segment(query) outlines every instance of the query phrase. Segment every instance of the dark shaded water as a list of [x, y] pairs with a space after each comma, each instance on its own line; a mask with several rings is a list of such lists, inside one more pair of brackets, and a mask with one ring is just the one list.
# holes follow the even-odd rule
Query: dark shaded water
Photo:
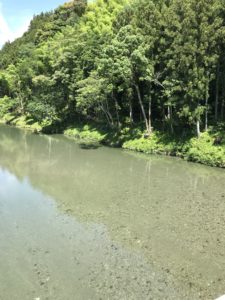
[[173, 159], [154, 156], [144, 156], [109, 148], [85, 149], [74, 142], [61, 136], [38, 136], [18, 129], [0, 126], [0, 300], [43, 299], [174, 299], [213, 299], [225, 292], [225, 171]]

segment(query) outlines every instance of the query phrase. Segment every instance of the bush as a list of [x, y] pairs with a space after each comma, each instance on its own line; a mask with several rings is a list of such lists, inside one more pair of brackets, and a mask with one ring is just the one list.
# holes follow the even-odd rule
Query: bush
[[64, 131], [64, 134], [67, 136], [72, 137], [78, 140], [90, 141], [97, 142], [99, 143], [103, 141], [106, 135], [96, 128], [91, 126], [92, 125], [84, 125], [86, 126], [81, 127], [83, 126], [72, 128], [70, 128]]
[[16, 106], [17, 106], [17, 102], [16, 100], [11, 98], [7, 96], [2, 97], [4, 98], [0, 98], [0, 117], [2, 118], [6, 115], [10, 113], [11, 111], [15, 110]]
[[225, 167], [225, 144], [218, 146], [214, 144], [215, 139], [215, 135], [208, 133], [203, 133], [199, 139], [195, 138], [191, 138], [183, 141], [182, 139], [177, 138], [164, 134], [158, 132], [154, 132], [150, 138], [146, 139], [142, 137], [141, 138], [127, 141], [123, 144], [123, 148], [126, 149], [133, 150], [146, 153], [154, 153], [170, 155], [178, 156], [194, 162], [205, 164], [210, 166]]

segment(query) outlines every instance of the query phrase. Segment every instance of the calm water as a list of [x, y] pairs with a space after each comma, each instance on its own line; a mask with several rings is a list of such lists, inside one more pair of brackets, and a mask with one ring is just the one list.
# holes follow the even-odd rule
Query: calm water
[[0, 300], [49, 299], [59, 300], [114, 299], [212, 299], [225, 293], [225, 171], [173, 159], [154, 156], [149, 157], [108, 148], [87, 149], [62, 136], [39, 136], [20, 130], [0, 125]]

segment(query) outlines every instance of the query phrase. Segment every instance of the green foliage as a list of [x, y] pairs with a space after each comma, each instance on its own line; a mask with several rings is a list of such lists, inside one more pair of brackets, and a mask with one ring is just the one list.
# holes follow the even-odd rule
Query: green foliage
[[[204, 162], [208, 164], [222, 165], [223, 150], [203, 140], [206, 133], [198, 139], [193, 138], [211, 125], [217, 125], [225, 121], [225, 12], [223, 0], [133, 0], [97, 0], [88, 4], [86, 0], [73, 0], [48, 13], [44, 13], [34, 17], [27, 32], [20, 38], [11, 43], [6, 43], [0, 53], [0, 117], [19, 125], [30, 126], [27, 122], [37, 124], [46, 132], [57, 132], [76, 123], [89, 123], [102, 124], [107, 130], [107, 135], [98, 129], [85, 130], [81, 128], [67, 131], [66, 134], [99, 141], [147, 152], [167, 153], [184, 156], [188, 159]], [[190, 132], [193, 139], [187, 142], [180, 138], [184, 132]], [[150, 139], [143, 139], [143, 127]], [[209, 162], [214, 155], [219, 163]]]
[[70, 128], [64, 131], [64, 133], [65, 135], [76, 139], [77, 140], [89, 141], [93, 142], [97, 142], [99, 143], [103, 141], [106, 135], [106, 133], [101, 132], [101, 130], [97, 128], [90, 125], [83, 125], [85, 126], [81, 126], [74, 128]]
[[163, 135], [159, 132], [155, 132], [151, 137], [147, 139], [143, 138], [131, 140], [128, 141], [123, 144], [123, 148], [126, 149], [133, 150], [146, 153], [153, 153], [171, 155], [181, 157], [187, 160], [204, 164], [211, 166], [225, 167], [225, 144], [218, 146], [214, 144], [215, 136], [211, 134], [207, 133], [202, 134], [200, 139], [196, 138], [191, 138], [181, 139], [178, 137], [167, 135]]
[[53, 107], [48, 104], [45, 104], [41, 102], [29, 102], [28, 107], [27, 105], [27, 110], [33, 118], [39, 122], [46, 120], [53, 121], [57, 119], [56, 113]]
[[203, 133], [205, 134], [202, 134], [200, 139], [196, 139], [196, 138], [191, 139], [189, 146], [190, 147], [186, 155], [188, 160], [201, 163], [212, 166], [223, 167], [225, 167], [225, 145], [221, 146], [218, 146], [214, 145], [214, 143], [215, 137], [211, 136], [207, 133]]
[[147, 153], [148, 154], [153, 153], [171, 155], [180, 155], [181, 149], [183, 145], [179, 140], [172, 137], [167, 134], [162, 134], [159, 132], [154, 132], [151, 136], [150, 138], [146, 138], [142, 137], [138, 139], [130, 140], [124, 143], [123, 146], [124, 149], [135, 150], [141, 152]]
[[4, 98], [0, 98], [0, 118], [2, 118], [9, 113], [14, 111], [17, 105], [17, 101], [16, 100], [11, 98], [7, 96], [2, 97]]

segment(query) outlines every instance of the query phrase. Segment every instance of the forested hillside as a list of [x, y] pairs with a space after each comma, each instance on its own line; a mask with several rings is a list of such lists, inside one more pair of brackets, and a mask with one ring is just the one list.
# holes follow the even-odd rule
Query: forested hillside
[[[113, 133], [113, 137], [127, 148], [148, 152], [164, 152], [187, 157], [191, 159], [212, 165], [225, 166], [224, 126], [225, 114], [225, 0], [98, 0], [88, 5], [86, 0], [74, 0], [63, 5], [54, 11], [35, 16], [24, 36], [11, 43], [6, 43], [0, 53], [0, 117], [9, 122], [22, 122], [61, 130], [75, 125], [88, 123], [104, 129], [104, 133]], [[80, 131], [69, 129], [69, 134]]]

